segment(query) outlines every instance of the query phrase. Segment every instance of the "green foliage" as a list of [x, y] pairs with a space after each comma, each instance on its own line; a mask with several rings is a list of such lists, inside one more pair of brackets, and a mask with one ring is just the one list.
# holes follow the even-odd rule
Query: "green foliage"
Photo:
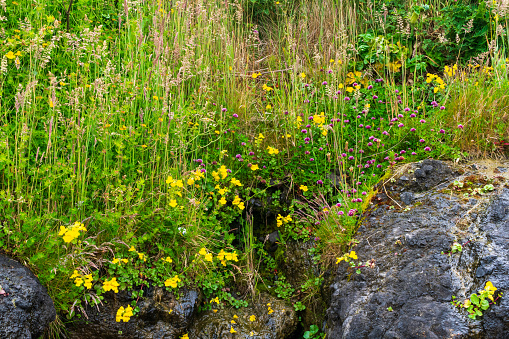
[[286, 277], [282, 276], [280, 276], [278, 280], [275, 283], [276, 287], [275, 288], [275, 292], [279, 298], [286, 299], [290, 299], [295, 291], [295, 290], [289, 282], [286, 282]]
[[455, 296], [452, 296], [451, 304], [459, 308], [463, 308], [467, 310], [469, 314], [469, 318], [476, 320], [477, 317], [481, 317], [484, 311], [486, 311], [491, 305], [495, 305], [497, 300], [502, 295], [499, 293], [495, 300], [494, 296], [497, 289], [489, 280], [486, 284], [484, 289], [479, 291], [479, 294], [473, 293], [470, 297], [463, 302], [458, 301]]
[[309, 330], [304, 332], [303, 337], [303, 338], [307, 339], [320, 338], [321, 336], [319, 327], [315, 325], [310, 325], [310, 326]]

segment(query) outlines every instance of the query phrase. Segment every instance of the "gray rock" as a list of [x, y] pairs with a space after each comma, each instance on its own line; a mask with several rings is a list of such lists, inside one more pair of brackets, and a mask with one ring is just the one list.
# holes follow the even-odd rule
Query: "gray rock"
[[[202, 312], [189, 329], [188, 336], [195, 339], [214, 339], [237, 338], [250, 339], [254, 338], [259, 339], [275, 339], [288, 338], [297, 330], [298, 318], [291, 304], [266, 294], [260, 294], [258, 301], [246, 308], [224, 308], [220, 309], [215, 313], [211, 311]], [[250, 321], [251, 315], [255, 315], [255, 321]], [[230, 333], [232, 326], [236, 333]], [[269, 308], [268, 303], [273, 312], [269, 314]], [[234, 320], [235, 324], [230, 323]]]
[[400, 195], [400, 197], [401, 201], [407, 205], [411, 205], [413, 202], [414, 198], [414, 194], [411, 192], [405, 192]]
[[[400, 209], [388, 209], [384, 202], [391, 202], [384, 193], [379, 194], [380, 204], [368, 210], [360, 225], [365, 230], [354, 238], [360, 243], [354, 248], [362, 264], [372, 260], [376, 263], [373, 268], [363, 268], [360, 275], [354, 274], [346, 263], [339, 264], [335, 281], [330, 287], [332, 294], [330, 306], [327, 311], [327, 339], [347, 338], [509, 338], [509, 301], [505, 296], [485, 311], [483, 317], [474, 321], [468, 318], [468, 312], [456, 308], [450, 304], [453, 295], [462, 301], [483, 288], [487, 281], [491, 281], [498, 291], [507, 293], [509, 289], [509, 204], [509, 188], [498, 185], [493, 193], [478, 197], [475, 213], [471, 202], [460, 195], [442, 194], [439, 184], [461, 179], [445, 163], [426, 159], [414, 173], [416, 180], [405, 187], [405, 192], [400, 197], [409, 192], [422, 192], [418, 200], [423, 203], [407, 211]], [[440, 253], [450, 251], [453, 242], [465, 243], [467, 238], [472, 241], [463, 247], [463, 251], [449, 256]], [[399, 191], [399, 187], [393, 187], [391, 196]]]
[[141, 311], [127, 322], [116, 322], [116, 314], [120, 306], [127, 307], [132, 302], [131, 293], [123, 291], [116, 294], [107, 291], [103, 305], [99, 305], [99, 310], [95, 307], [85, 307], [86, 316], [67, 325], [68, 338], [80, 339], [87, 338], [104, 338], [113, 339], [117, 338], [148, 339], [176, 339], [185, 333], [196, 315], [198, 306], [201, 300], [201, 295], [196, 290], [180, 290], [178, 300], [174, 294], [158, 287], [152, 287], [144, 290], [144, 297], [140, 298], [137, 305]]
[[55, 308], [53, 302], [49, 296], [45, 287], [42, 286], [35, 275], [27, 268], [18, 262], [0, 254], [0, 338], [4, 339], [16, 339], [37, 338], [43, 334], [49, 323], [55, 320], [56, 314]]
[[271, 244], [273, 244], [280, 240], [279, 233], [277, 230], [269, 234], [268, 239]]

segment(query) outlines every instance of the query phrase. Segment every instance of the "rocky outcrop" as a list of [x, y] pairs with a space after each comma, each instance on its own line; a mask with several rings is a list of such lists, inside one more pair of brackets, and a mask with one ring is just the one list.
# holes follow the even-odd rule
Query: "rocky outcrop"
[[[486, 178], [473, 167], [461, 170], [439, 161], [426, 160], [420, 163], [405, 166], [399, 174], [379, 185], [378, 194], [372, 199], [373, 205], [365, 214], [355, 238], [360, 243], [354, 248], [362, 264], [372, 260], [373, 268], [363, 267], [360, 275], [354, 272], [343, 262], [339, 264], [335, 282], [331, 286], [331, 305], [327, 311], [328, 323], [327, 338], [509, 338], [509, 302], [505, 296], [497, 300], [496, 305], [491, 305], [481, 318], [474, 320], [469, 319], [466, 310], [456, 308], [451, 304], [452, 296], [464, 300], [485, 287], [486, 282], [490, 281], [498, 288], [498, 292], [509, 292], [509, 186], [505, 177]], [[454, 241], [464, 245], [462, 251], [448, 254]]]
[[27, 268], [18, 262], [0, 254], [0, 338], [11, 339], [17, 339], [38, 338], [48, 326], [50, 322], [55, 321], [56, 313], [53, 302], [49, 296], [45, 287], [42, 286], [35, 275]]
[[127, 322], [116, 322], [117, 311], [121, 306], [125, 308], [133, 301], [132, 292], [123, 291], [116, 294], [107, 291], [103, 304], [96, 307], [85, 307], [86, 316], [82, 316], [81, 320], [75, 321], [67, 326], [68, 337], [76, 339], [91, 338], [112, 339], [116, 338], [149, 339], [164, 338], [171, 339], [178, 338], [185, 333], [197, 312], [197, 308], [201, 300], [199, 292], [192, 290], [180, 290], [178, 300], [174, 294], [157, 287], [144, 288], [144, 297], [138, 300], [139, 313]]
[[298, 322], [298, 318], [292, 306], [282, 300], [278, 299], [266, 294], [261, 294], [256, 302], [248, 307], [236, 309], [232, 308], [226, 308], [220, 309], [216, 312], [212, 311], [208, 311], [200, 313], [199, 317], [192, 325], [189, 331], [188, 338], [203, 339], [238, 338], [277, 339], [288, 338], [296, 330]]

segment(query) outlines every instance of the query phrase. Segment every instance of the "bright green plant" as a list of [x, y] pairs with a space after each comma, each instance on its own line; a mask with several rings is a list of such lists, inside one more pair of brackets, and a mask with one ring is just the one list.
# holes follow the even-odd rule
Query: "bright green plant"
[[501, 294], [499, 291], [497, 298], [494, 297], [497, 290], [489, 280], [486, 284], [484, 289], [479, 291], [479, 294], [474, 293], [467, 299], [462, 302], [458, 301], [455, 296], [452, 296], [451, 304], [459, 308], [463, 308], [467, 310], [469, 314], [469, 318], [476, 320], [477, 317], [481, 317], [484, 311], [486, 311], [491, 305], [495, 305], [497, 300], [500, 298]]

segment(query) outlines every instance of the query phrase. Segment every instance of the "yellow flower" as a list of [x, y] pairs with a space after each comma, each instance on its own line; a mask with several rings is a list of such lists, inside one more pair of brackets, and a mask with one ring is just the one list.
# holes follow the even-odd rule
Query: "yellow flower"
[[251, 166], [251, 170], [254, 171], [259, 169], [259, 166], [256, 164]]
[[227, 202], [225, 198], [224, 197], [221, 197], [220, 201], [219, 199], [219, 202], [221, 205], [225, 205]]
[[349, 257], [355, 260], [355, 259], [359, 259], [358, 258], [355, 251], [351, 251], [349, 255]]
[[271, 92], [269, 91], [273, 90], [273, 88], [268, 86], [265, 84], [262, 86], [262, 89], [268, 92]]
[[352, 87], [348, 87], [347, 86], [346, 91], [350, 93], [354, 91], [354, 88]]
[[334, 63], [336, 61], [334, 59], [330, 59], [330, 63]]
[[138, 253], [139, 259], [145, 261], [146, 261], [145, 254], [141, 253]]
[[493, 293], [497, 290], [497, 288], [493, 286], [492, 282], [490, 281], [488, 281], [485, 286], [485, 290], [486, 290]]
[[178, 205], [175, 199], [171, 199], [169, 205], [169, 206], [173, 207], [176, 207]]
[[279, 150], [270, 146], [268, 146], [267, 149], [269, 154], [273, 155], [277, 155], [279, 152]]
[[212, 262], [212, 255], [211, 253], [207, 253], [205, 256], [205, 260], [211, 262]]
[[116, 316], [116, 322], [121, 322], [119, 321], [127, 322], [129, 321], [131, 316], [133, 316], [133, 310], [131, 306], [130, 305], [124, 309], [124, 308], [122, 305], [118, 310]]
[[207, 253], [206, 249], [205, 248], [201, 248], [199, 252], [197, 252], [201, 255], [205, 256]]
[[255, 315], [251, 315], [249, 319], [251, 322], [255, 321], [256, 319]]
[[244, 202], [242, 202], [238, 204], [238, 208], [241, 210], [243, 210], [245, 207]]
[[189, 178], [187, 181], [188, 186], [189, 185], [193, 185], [195, 181], [193, 178]]
[[273, 107], [269, 104], [267, 104], [266, 109], [267, 110], [271, 110], [272, 108]]
[[114, 258], [112, 262], [114, 264], [116, 264], [120, 262], [120, 260], [116, 258]]
[[231, 327], [230, 332], [231, 333], [235, 333], [238, 331], [235, 331], [233, 327]]
[[235, 196], [234, 200], [232, 202], [233, 205], [238, 205], [241, 201], [242, 200], [238, 197], [240, 196]]
[[169, 184], [173, 182], [173, 180], [172, 176], [168, 176], [166, 180], [166, 183]]
[[308, 187], [304, 185], [302, 185], [298, 188], [304, 192], [308, 191]]
[[300, 76], [303, 80], [306, 76], [306, 74], [305, 73], [300, 73], [299, 77]]
[[[232, 184], [238, 186], [242, 186], [242, 183], [237, 179], [236, 178], [232, 178], [231, 181]], [[218, 192], [223, 195], [225, 193], [221, 193], [221, 190]]]
[[235, 320], [231, 320], [231, 324], [236, 324]]
[[218, 297], [215, 298], [210, 300], [210, 303], [215, 302], [217, 304], [219, 304], [220, 303]]
[[110, 280], [105, 280], [104, 284], [103, 285], [103, 289], [104, 291], [108, 291], [112, 290], [116, 293], [118, 293], [118, 291], [119, 283], [117, 282], [115, 277], [114, 277]]
[[250, 76], [254, 79], [255, 79], [259, 76], [261, 76], [261, 73], [254, 73]]
[[237, 315], [233, 315], [234, 320], [235, 319], [238, 319], [238, 316]]
[[[188, 334], [187, 333], [183, 335], [180, 339], [189, 339]], [[173, 12], [173, 9], [172, 10]]]
[[11, 51], [9, 51], [5, 56], [9, 59], [13, 59], [15, 58], [15, 54]]
[[171, 257], [165, 257], [167, 258], [163, 258], [161, 259], [169, 263], [172, 263], [172, 261]]
[[336, 263], [337, 264], [338, 264], [342, 261], [346, 259], [343, 257], [338, 257]]
[[269, 305], [268, 309], [268, 313], [269, 315], [273, 313], [274, 311]]
[[84, 276], [85, 280], [84, 285], [87, 289], [91, 289], [92, 285], [93, 277], [92, 279], [92, 274], [89, 274]]
[[134, 247], [135, 246], [131, 246], [129, 250], [129, 252], [136, 251]]
[[164, 283], [166, 287], [171, 286], [169, 287], [176, 288], [178, 284], [178, 282], [180, 282], [181, 281], [178, 276], [179, 275], [176, 275], [172, 278], [167, 279]]
[[80, 277], [79, 277], [75, 279], [75, 283], [77, 287], [80, 287], [83, 283], [83, 279]]

